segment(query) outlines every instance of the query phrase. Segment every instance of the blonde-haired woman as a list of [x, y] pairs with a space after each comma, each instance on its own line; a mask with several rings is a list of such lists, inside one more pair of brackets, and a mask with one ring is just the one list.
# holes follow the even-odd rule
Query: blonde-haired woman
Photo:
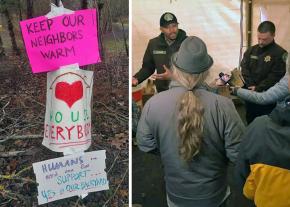
[[208, 55], [206, 46], [202, 40], [197, 37], [188, 37], [182, 44], [178, 52], [173, 55], [172, 60], [173, 79], [170, 85], [170, 89], [154, 96], [145, 104], [141, 118], [138, 124], [137, 135], [137, 141], [140, 150], [147, 152], [158, 149], [164, 166], [168, 206], [173, 207], [214, 207], [225, 206], [226, 201], [230, 193], [226, 180], [226, 170], [229, 161], [235, 162], [238, 151], [241, 136], [244, 130], [244, 126], [232, 103], [229, 99], [207, 91], [203, 84], [208, 73], [208, 69], [212, 66], [213, 62], [212, 58]]

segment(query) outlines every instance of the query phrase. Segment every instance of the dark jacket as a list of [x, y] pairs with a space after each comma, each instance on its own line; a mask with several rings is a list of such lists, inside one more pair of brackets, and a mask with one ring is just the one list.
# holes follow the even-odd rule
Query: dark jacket
[[286, 62], [283, 58], [287, 52], [273, 41], [272, 43], [262, 48], [257, 45], [250, 47], [244, 54], [243, 59], [241, 63], [241, 71], [246, 83], [245, 87], [256, 86], [256, 91], [260, 92], [266, 90], [272, 86], [280, 80], [284, 75], [286, 71]]
[[290, 95], [285, 100], [283, 105], [278, 105], [269, 116], [258, 117], [248, 128], [242, 139], [242, 142], [240, 146], [240, 152], [238, 157], [236, 166], [237, 180], [240, 188], [246, 197], [254, 201], [257, 207], [290, 207]]
[[177, 135], [178, 105], [180, 98], [187, 90], [175, 81], [171, 81], [169, 90], [159, 93], [148, 100], [144, 106], [137, 130], [137, 140], [138, 146], [142, 151], [149, 152], [156, 149], [159, 149], [165, 173], [166, 190], [169, 198], [177, 207], [189, 207], [193, 206], [204, 207], [215, 207], [220, 205], [224, 198], [228, 195], [226, 177], [226, 171], [229, 161], [236, 162], [240, 140], [242, 134], [245, 128], [232, 102], [228, 98], [220, 96], [202, 89], [196, 89], [195, 94], [202, 103], [204, 108], [204, 135], [200, 153], [193, 158], [189, 165], [185, 164], [180, 157], [178, 152], [179, 144], [179, 138]]
[[[183, 40], [187, 37], [185, 31], [179, 29], [176, 39], [173, 44], [169, 46], [166, 41], [163, 33], [162, 33], [157, 37], [150, 40], [149, 42], [143, 58], [143, 61], [142, 68], [133, 76], [138, 79], [138, 83], [142, 82], [151, 76], [155, 71], [156, 69], [158, 74], [163, 73], [165, 72], [163, 66], [164, 65], [165, 65], [170, 68], [170, 59], [172, 54], [178, 51], [181, 44]], [[155, 81], [157, 91], [160, 92], [168, 89], [169, 84], [170, 80], [156, 80], [156, 83]]]

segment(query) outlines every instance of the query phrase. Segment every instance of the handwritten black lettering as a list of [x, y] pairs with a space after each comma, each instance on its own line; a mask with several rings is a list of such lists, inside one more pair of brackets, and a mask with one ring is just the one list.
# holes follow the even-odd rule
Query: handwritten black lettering
[[78, 38], [76, 39], [83, 39], [82, 30], [78, 30]]
[[82, 156], [78, 156], [80, 157], [65, 160], [57, 162], [46, 163], [42, 165], [42, 169], [43, 173], [47, 173], [48, 172], [57, 170], [61, 168], [69, 167], [75, 165], [83, 164], [83, 158]]
[[60, 34], [60, 42], [63, 43], [66, 41], [66, 34], [64, 32], [60, 32], [59, 36]]
[[58, 48], [57, 50], [56, 48], [56, 55], [58, 58], [62, 56], [62, 57], [66, 57], [63, 53], [63, 49], [62, 48]]
[[68, 16], [64, 16], [64, 18], [62, 20], [62, 24], [65, 26], [69, 26], [69, 17]]
[[72, 40], [73, 39], [73, 35], [70, 31], [69, 34], [68, 32], [66, 36], [67, 40]]
[[71, 48], [58, 48], [54, 50], [50, 50], [45, 52], [41, 51], [40, 51], [43, 58], [46, 59], [59, 59], [61, 57], [67, 57], [71, 55], [74, 55], [75, 57], [75, 50], [73, 45]]
[[31, 27], [32, 27], [32, 23], [28, 23], [30, 24], [26, 24], [26, 29], [27, 27], [28, 34], [33, 33], [34, 33]]
[[64, 16], [62, 20], [62, 22], [63, 26], [69, 27], [67, 26], [69, 26], [73, 27], [81, 25], [85, 25], [84, 22], [84, 16], [80, 15], [76, 16]]
[[68, 41], [76, 41], [82, 39], [83, 39], [83, 37], [82, 30], [76, 30], [78, 31], [61, 32], [53, 34], [49, 34], [44, 36], [40, 36], [30, 40], [31, 47], [35, 48], [36, 47], [44, 46], [48, 45], [64, 43]]
[[83, 25], [85, 25], [83, 21], [84, 20], [84, 16], [80, 15], [77, 16], [78, 25], [80, 25], [80, 23]]
[[48, 19], [47, 22], [47, 26], [49, 31], [50, 30], [53, 23], [53, 20], [52, 19]]
[[53, 20], [51, 19], [47, 19], [43, 20], [39, 22], [35, 22], [27, 24], [26, 25], [26, 29], [27, 27], [28, 34], [41, 32], [42, 31], [48, 31], [50, 30], [53, 23]]

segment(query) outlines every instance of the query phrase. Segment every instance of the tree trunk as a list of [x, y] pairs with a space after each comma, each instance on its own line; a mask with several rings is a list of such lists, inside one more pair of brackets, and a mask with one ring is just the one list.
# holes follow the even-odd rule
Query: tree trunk
[[104, 50], [102, 40], [102, 31], [100, 21], [101, 23], [101, 12], [104, 5], [104, 3], [100, 3], [96, 0], [86, 0], [88, 4], [87, 8], [96, 8], [98, 15], [96, 18], [97, 18], [97, 22], [98, 36], [99, 49], [100, 55], [101, 60], [104, 60]]
[[18, 5], [17, 3], [18, 10], [19, 14], [18, 12], [19, 18], [19, 19], [21, 22], [23, 18], [22, 17], [22, 7], [21, 0], [18, 0]]
[[3, 45], [2, 37], [0, 35], [0, 57], [5, 56], [5, 51]]
[[97, 22], [98, 26], [97, 24], [98, 32], [98, 40], [100, 41], [98, 41], [100, 49], [99, 48], [100, 56], [101, 60], [104, 60], [105, 56], [104, 57], [104, 53], [103, 40], [102, 42], [103, 37], [102, 36], [100, 22], [101, 22], [100, 20], [101, 16], [101, 12], [104, 4], [102, 3], [97, 3], [97, 7], [96, 8], [98, 12]]
[[[86, 0], [81, 0], [81, 9], [88, 9], [88, 1]], [[89, 69], [90, 66], [86, 65], [88, 66], [84, 66], [81, 68], [85, 70]]]
[[61, 0], [55, 0], [55, 5], [58, 6], [59, 6], [59, 1]]
[[107, 32], [112, 31], [112, 18], [110, 12], [110, 4], [109, 0], [104, 4], [105, 8], [103, 10], [101, 18], [102, 18], [102, 24], [101, 29], [103, 34], [105, 34]]
[[33, 0], [27, 0], [27, 19], [33, 18]]
[[127, 38], [124, 26], [122, 19], [120, 17], [120, 21], [122, 26], [122, 30], [123, 38], [125, 49], [127, 56], [128, 58], [129, 54], [129, 51], [127, 43]]
[[7, 8], [5, 8], [3, 12], [7, 20], [8, 27], [9, 33], [11, 40], [13, 50], [16, 52], [16, 55], [20, 55], [20, 52], [18, 47], [17, 44], [15, 37], [14, 29], [11, 17], [10, 18], [10, 14]]
[[81, 3], [81, 8], [83, 9], [87, 9], [88, 7], [88, 1], [86, 0], [82, 0]]

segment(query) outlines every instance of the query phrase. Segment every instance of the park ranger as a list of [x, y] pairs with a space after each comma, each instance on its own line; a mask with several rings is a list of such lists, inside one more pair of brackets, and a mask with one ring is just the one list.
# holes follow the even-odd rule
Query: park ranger
[[141, 83], [152, 75], [156, 69], [157, 73], [154, 75], [156, 88], [158, 92], [160, 92], [168, 89], [170, 78], [171, 73], [169, 69], [170, 65], [170, 58], [173, 53], [177, 52], [183, 40], [187, 37], [186, 32], [178, 28], [178, 22], [176, 17], [173, 13], [166, 12], [161, 16], [160, 21], [160, 26], [161, 34], [158, 36], [150, 40], [144, 55], [143, 60], [142, 68], [133, 76], [132, 81], [132, 85], [136, 86]]

